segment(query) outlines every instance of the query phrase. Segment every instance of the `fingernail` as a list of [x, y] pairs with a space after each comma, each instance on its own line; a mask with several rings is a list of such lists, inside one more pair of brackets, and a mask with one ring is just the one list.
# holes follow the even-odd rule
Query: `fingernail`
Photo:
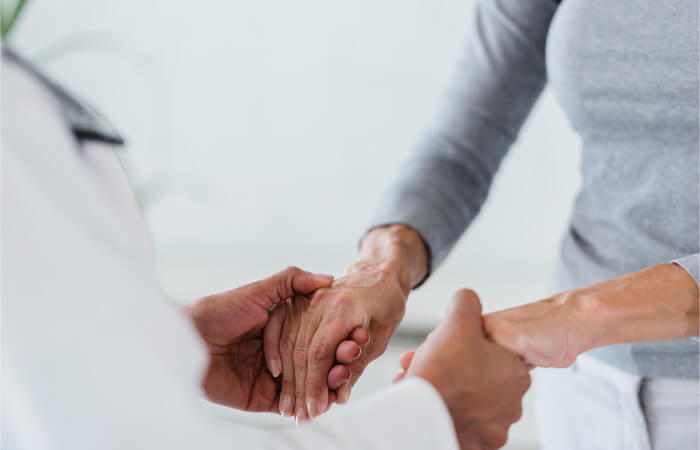
[[291, 396], [289, 395], [284, 395], [281, 401], [280, 406], [280, 411], [283, 416], [290, 416], [292, 413], [293, 405], [293, 401]]
[[316, 400], [312, 398], [308, 398], [307, 401], [307, 409], [310, 417], [315, 417], [319, 415], [320, 414], [318, 402]]
[[317, 277], [326, 279], [331, 280], [335, 277], [333, 275], [318, 273], [312, 274]]
[[296, 425], [298, 426], [307, 421], [308, 421], [308, 416], [305, 409], [300, 407], [297, 410], [295, 421], [296, 419]]
[[348, 402], [350, 398], [351, 390], [349, 389], [344, 389], [340, 394], [340, 395], [342, 398], [342, 399], [341, 403], [344, 404]]
[[353, 358], [353, 360], [356, 360], [361, 354], [361, 349], [362, 348], [358, 347], [356, 353]]
[[272, 359], [269, 363], [269, 368], [271, 373], [274, 378], [276, 378], [280, 375], [281, 371], [281, 365], [280, 361], [276, 359]]

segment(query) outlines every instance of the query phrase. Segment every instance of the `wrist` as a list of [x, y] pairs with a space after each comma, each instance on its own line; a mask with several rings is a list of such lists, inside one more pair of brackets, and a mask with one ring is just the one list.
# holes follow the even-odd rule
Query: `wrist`
[[662, 264], [587, 287], [563, 294], [568, 297], [567, 301], [583, 332], [583, 351], [603, 346], [625, 343], [648, 342], [692, 337], [698, 335], [698, 290], [695, 281], [680, 267], [674, 264]]
[[412, 287], [417, 285], [427, 276], [429, 269], [429, 252], [427, 246], [418, 232], [411, 227], [401, 224], [397, 224], [377, 228], [369, 232], [362, 241], [359, 258], [355, 265], [364, 266], [368, 265], [382, 271], [386, 275], [397, 280], [403, 292], [408, 295]]
[[607, 332], [614, 324], [614, 314], [608, 310], [604, 301], [594, 293], [583, 289], [558, 294], [554, 300], [561, 304], [564, 311], [563, 317], [573, 317], [573, 326], [570, 327], [571, 337], [569, 345], [573, 358], [587, 351], [604, 345], [608, 339]]

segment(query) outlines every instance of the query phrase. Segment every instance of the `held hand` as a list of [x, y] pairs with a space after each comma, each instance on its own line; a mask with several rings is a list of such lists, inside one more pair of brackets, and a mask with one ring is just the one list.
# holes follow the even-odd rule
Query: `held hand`
[[[202, 384], [207, 396], [214, 402], [240, 409], [255, 411], [277, 412], [279, 400], [279, 383], [266, 368], [263, 350], [262, 329], [268, 321], [270, 308], [282, 301], [299, 293], [309, 293], [332, 284], [332, 277], [312, 274], [296, 268], [289, 268], [266, 279], [233, 290], [203, 298], [184, 308], [193, 321], [209, 351], [210, 361]], [[335, 385], [341, 380], [329, 379]]]
[[522, 356], [528, 364], [541, 367], [569, 367], [581, 353], [590, 348], [588, 342], [583, 339], [589, 333], [572, 308], [572, 299], [569, 293], [513, 308], [488, 314], [484, 318], [484, 325], [488, 336], [497, 343]]
[[[351, 266], [346, 276], [337, 280], [332, 287], [318, 290], [305, 304], [298, 297], [291, 307], [292, 314], [284, 318], [284, 325], [266, 332], [266, 348], [271, 350], [270, 359], [281, 359], [282, 366], [281, 412], [286, 415], [295, 414], [298, 421], [317, 416], [326, 410], [331, 400], [327, 378], [335, 362], [350, 362], [340, 359], [338, 352], [344, 347], [343, 341], [351, 339], [361, 345], [366, 344], [360, 354], [352, 354], [353, 359], [348, 366], [349, 373], [334, 368], [331, 374], [347, 375], [348, 380], [338, 391], [337, 401], [343, 403], [347, 401], [352, 387], [367, 365], [385, 351], [390, 338], [403, 316], [407, 294], [400, 287], [398, 281], [385, 272], [367, 264]], [[273, 347], [275, 342], [279, 343], [279, 347]]]
[[[309, 313], [310, 298], [303, 295], [298, 295], [283, 304], [278, 305], [272, 313], [270, 319], [263, 332], [265, 352], [268, 367], [275, 364], [270, 362], [280, 357], [280, 335], [287, 336], [297, 336], [304, 327], [310, 322]], [[361, 346], [365, 345], [369, 340], [367, 332], [361, 328], [355, 328], [347, 340], [342, 341], [335, 349], [335, 360], [338, 364], [332, 367], [327, 375], [328, 400], [323, 413], [337, 400], [337, 390], [349, 380], [351, 374], [347, 365], [359, 357], [362, 350]], [[286, 355], [293, 352], [284, 351], [281, 356], [282, 376], [280, 413], [286, 416], [295, 415], [298, 423], [308, 419], [304, 412], [293, 409], [295, 405], [305, 404], [305, 400], [284, 395], [285, 392], [296, 393], [296, 388], [293, 356], [287, 359]], [[286, 345], [283, 340], [282, 349]]]
[[509, 427], [521, 417], [521, 399], [531, 384], [528, 369], [520, 357], [487, 339], [484, 334], [481, 319], [481, 305], [474, 291], [463, 290], [456, 293], [451, 303], [447, 317], [428, 337], [416, 352], [409, 352], [402, 357], [401, 364], [406, 371], [397, 378], [405, 376], [418, 376], [430, 382], [441, 395], [452, 417], [460, 446], [464, 450], [483, 450], [500, 448], [505, 444]]
[[680, 266], [670, 263], [653, 266], [590, 286], [558, 294], [547, 299], [487, 315], [484, 320], [487, 332], [492, 339], [524, 357], [529, 364], [546, 367], [569, 367], [580, 354], [597, 347], [624, 343], [651, 342], [698, 336], [699, 330], [698, 286], [694, 279]]

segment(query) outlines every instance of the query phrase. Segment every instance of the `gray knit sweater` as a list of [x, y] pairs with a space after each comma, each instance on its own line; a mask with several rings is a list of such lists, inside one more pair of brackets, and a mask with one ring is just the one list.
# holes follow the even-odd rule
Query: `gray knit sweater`
[[[550, 85], [556, 97], [583, 142], [582, 183], [563, 242], [555, 279], [558, 291], [580, 287], [659, 263], [676, 261], [698, 281], [698, 252], [699, 46], [698, 0], [675, 0], [479, 0], [473, 28], [438, 125], [428, 135], [387, 192], [370, 227], [403, 222], [419, 230], [431, 250], [432, 270], [436, 269], [477, 214], [487, 196], [493, 176], [546, 83]], [[612, 346], [591, 351], [592, 355], [628, 372], [650, 377], [698, 378], [698, 343], [690, 339], [655, 343]]]

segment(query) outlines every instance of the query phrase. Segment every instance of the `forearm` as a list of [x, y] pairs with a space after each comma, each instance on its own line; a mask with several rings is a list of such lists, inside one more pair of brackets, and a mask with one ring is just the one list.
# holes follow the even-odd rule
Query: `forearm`
[[413, 286], [417, 285], [427, 276], [430, 263], [430, 253], [425, 243], [418, 232], [409, 226], [401, 224], [397, 224], [377, 228], [369, 232], [363, 240], [358, 261], [352, 266], [371, 265], [396, 278], [403, 292], [407, 296]]
[[559, 300], [571, 304], [581, 326], [581, 332], [587, 334], [583, 340], [583, 351], [598, 347], [622, 343], [648, 342], [693, 337], [699, 334], [698, 286], [692, 277], [682, 268], [674, 264], [662, 264], [581, 289], [560, 295]]

